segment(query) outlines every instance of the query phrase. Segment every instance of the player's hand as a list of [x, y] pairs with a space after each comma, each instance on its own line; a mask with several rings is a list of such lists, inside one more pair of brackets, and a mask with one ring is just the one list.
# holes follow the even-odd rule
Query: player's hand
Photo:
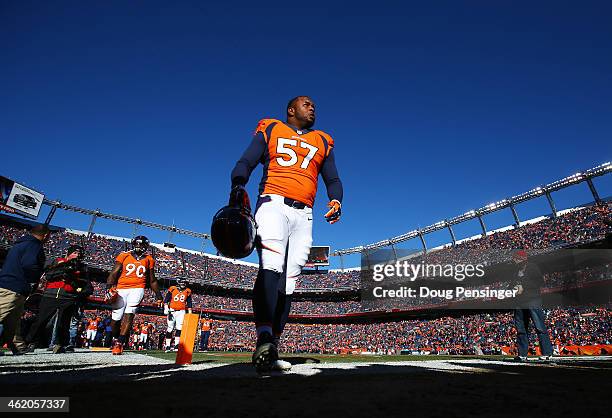
[[338, 222], [340, 218], [341, 214], [341, 203], [337, 200], [334, 199], [328, 203], [329, 211], [324, 215], [327, 221], [331, 224]]
[[169, 309], [167, 305], [164, 305], [164, 315], [168, 315], [169, 311]]
[[251, 207], [250, 202], [247, 191], [243, 185], [234, 185], [230, 193], [229, 206], [239, 207], [249, 212], [251, 211]]
[[107, 290], [104, 297], [105, 302], [110, 303], [114, 302], [114, 298], [115, 299], [117, 295], [117, 291], [115, 287], [113, 286], [112, 286], [107, 289]]

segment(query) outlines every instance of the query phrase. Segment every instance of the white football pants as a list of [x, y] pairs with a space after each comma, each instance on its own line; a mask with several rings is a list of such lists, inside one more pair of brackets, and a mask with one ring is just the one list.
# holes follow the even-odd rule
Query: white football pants
[[299, 209], [284, 204], [284, 197], [279, 195], [261, 195], [258, 201], [255, 215], [255, 219], [258, 227], [257, 232], [261, 242], [260, 257], [260, 267], [280, 273], [284, 283], [280, 283], [280, 288], [285, 290], [285, 294], [289, 295], [294, 292], [296, 285], [296, 279], [307, 260], [312, 243], [312, 208], [306, 207]]
[[173, 310], [169, 310], [172, 315], [173, 320], [167, 320], [167, 332], [171, 332], [175, 329], [180, 330], [182, 330], [182, 326], [184, 321], [184, 317], [186, 312], [185, 310], [179, 310], [175, 311]]

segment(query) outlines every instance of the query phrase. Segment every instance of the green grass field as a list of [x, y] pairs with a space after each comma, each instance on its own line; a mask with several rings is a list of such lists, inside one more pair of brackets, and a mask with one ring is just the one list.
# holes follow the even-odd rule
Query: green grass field
[[[511, 359], [511, 357], [505, 356], [455, 356], [433, 355], [429, 356], [425, 355], [324, 355], [304, 353], [300, 354], [288, 354], [282, 353], [281, 357], [285, 359], [289, 359], [293, 358], [304, 363], [337, 363], [360, 362], [383, 362], [406, 361], [427, 361], [438, 360], [483, 358], [494, 360]], [[211, 352], [203, 353], [197, 352], [193, 354], [193, 363], [209, 362], [230, 363], [251, 363], [251, 353], [243, 352]], [[169, 360], [174, 360], [176, 357], [176, 353], [166, 353], [162, 351], [149, 351], [140, 353], [162, 359]]]

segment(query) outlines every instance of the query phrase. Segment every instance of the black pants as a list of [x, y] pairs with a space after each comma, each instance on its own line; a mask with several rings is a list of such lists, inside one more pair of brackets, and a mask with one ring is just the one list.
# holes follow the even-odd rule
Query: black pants
[[[56, 343], [66, 347], [69, 343], [69, 331], [71, 318], [76, 313], [76, 300], [47, 297], [43, 296], [40, 303], [38, 315], [34, 323], [31, 327], [25, 339], [25, 343], [29, 344], [37, 341], [44, 332], [46, 325], [54, 316], [57, 310], [58, 317], [57, 320], [57, 338]], [[48, 341], [43, 345], [48, 346]]]
[[200, 351], [203, 351], [208, 349], [208, 342], [210, 335], [210, 331], [201, 331], [200, 340]]

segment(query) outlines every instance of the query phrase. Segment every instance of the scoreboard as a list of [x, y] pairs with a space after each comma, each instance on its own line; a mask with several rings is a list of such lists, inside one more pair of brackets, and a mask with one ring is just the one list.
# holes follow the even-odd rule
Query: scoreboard
[[330, 262], [329, 263], [330, 246], [312, 246], [305, 267], [308, 268], [318, 267], [325, 266], [329, 266]]

